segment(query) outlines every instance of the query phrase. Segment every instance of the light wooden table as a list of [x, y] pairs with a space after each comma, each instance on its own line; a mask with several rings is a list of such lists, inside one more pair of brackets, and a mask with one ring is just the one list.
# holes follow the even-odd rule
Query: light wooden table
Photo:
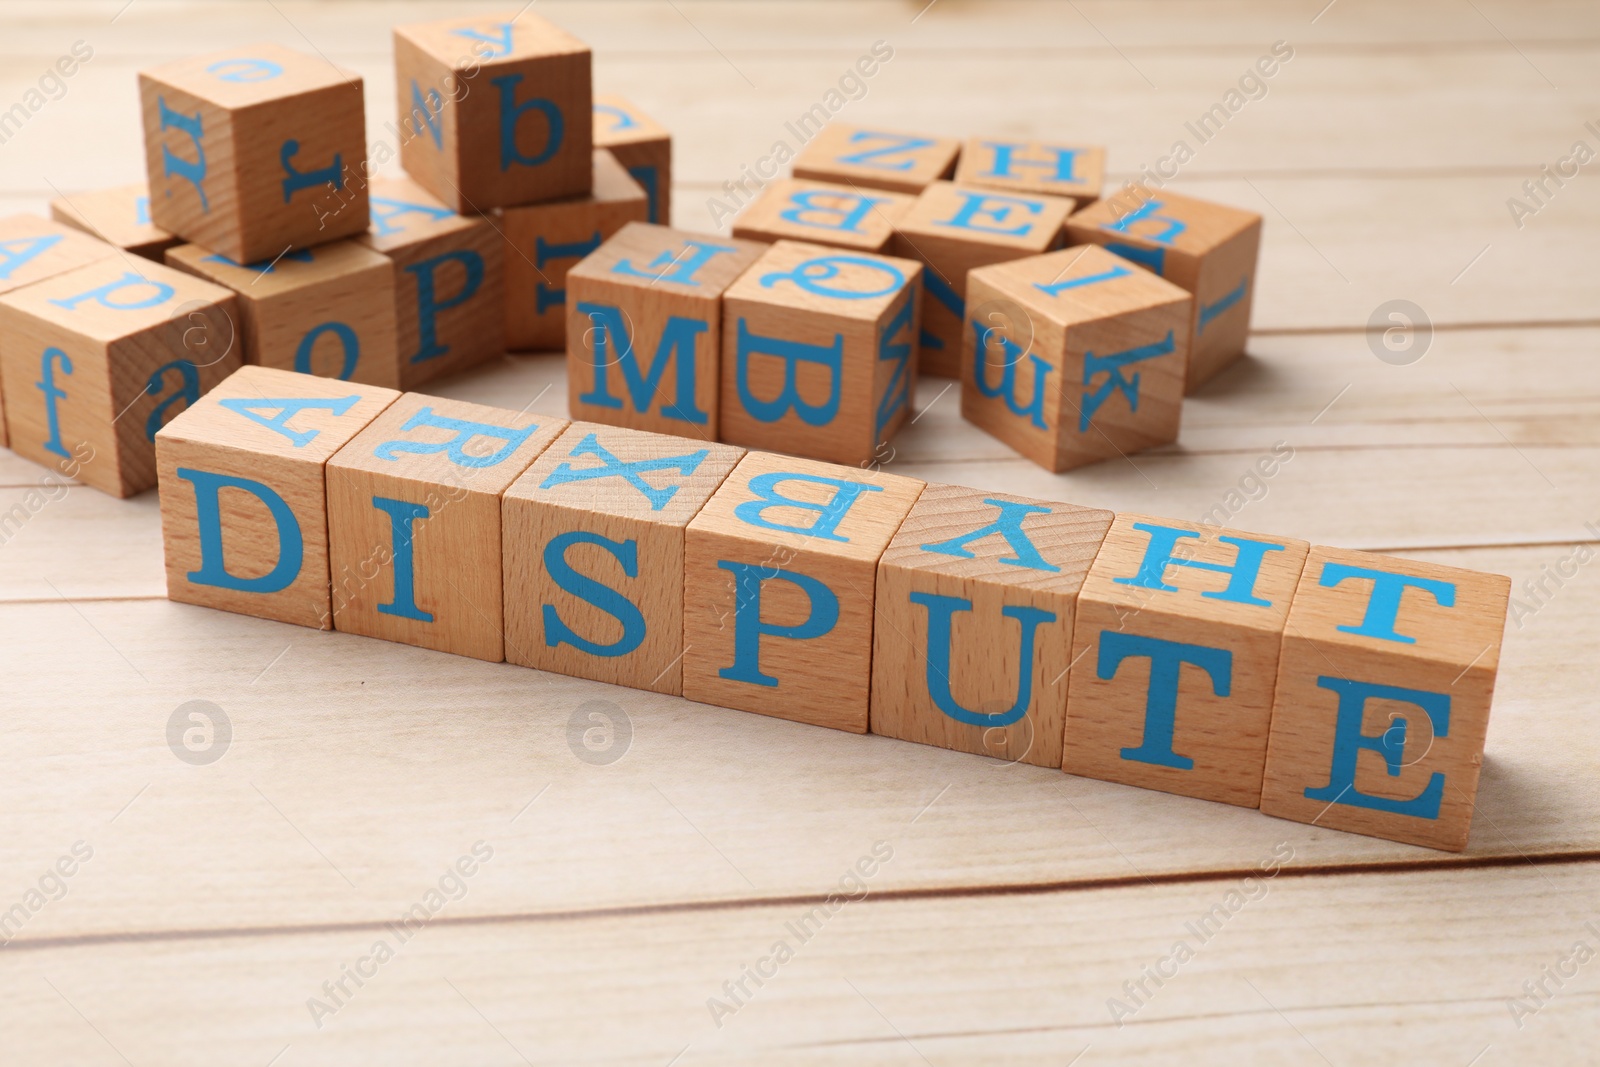
[[[877, 1062], [1479, 1064], [1595, 1062], [1600, 961], [1568, 962], [1578, 941], [1600, 952], [1599, 563], [1569, 563], [1600, 524], [1600, 162], [1581, 172], [1517, 227], [1505, 202], [1580, 140], [1599, 146], [1600, 10], [1591, 0], [1337, 0], [1165, 2], [767, 4], [680, 2], [540, 3], [537, 9], [595, 44], [597, 85], [632, 97], [676, 132], [678, 225], [709, 229], [706, 199], [758, 158], [879, 38], [895, 55], [838, 117], [915, 130], [1070, 137], [1107, 143], [1118, 179], [1157, 159], [1279, 39], [1295, 56], [1181, 169], [1179, 188], [1262, 211], [1267, 221], [1251, 357], [1189, 401], [1178, 446], [1058, 477], [1038, 470], [958, 419], [956, 397], [925, 381], [917, 424], [897, 439], [893, 472], [1118, 509], [1196, 518], [1243, 485], [1235, 526], [1508, 573], [1526, 607], [1508, 633], [1471, 850], [1459, 857], [1274, 820], [1251, 812], [351, 637], [170, 604], [164, 599], [157, 502], [42, 486], [41, 469], [0, 454], [0, 514], [23, 505], [0, 545], [0, 911], [24, 905], [0, 958], [0, 1063], [214, 1065]], [[176, 55], [264, 37], [319, 51], [366, 76], [372, 138], [393, 118], [389, 23], [445, 13], [445, 2], [6, 2], [0, 9], [0, 111], [79, 38], [95, 57], [0, 148], [0, 208], [42, 210], [50, 195], [129, 181], [141, 173], [133, 72]], [[560, 358], [519, 355], [438, 389], [458, 397], [564, 415]], [[1435, 326], [1423, 359], [1395, 366], [1374, 356], [1367, 319], [1388, 299], [1415, 301]], [[168, 719], [191, 699], [220, 706], [232, 726], [224, 757], [196, 767], [168, 749]], [[406, 940], [389, 926], [477, 844], [492, 855]], [[891, 852], [856, 899], [829, 909], [828, 896], [873, 845]], [[573, 738], [596, 705], [618, 722], [606, 764]], [[1294, 456], [1262, 489], [1246, 480], [1254, 460], [1283, 442]], [[77, 844], [90, 857], [59, 883], [46, 875]], [[1292, 855], [1276, 879], [1245, 881], [1264, 861]], [[1189, 927], [1222, 904], [1205, 939]], [[1536, 596], [1523, 583], [1566, 570]], [[793, 958], [762, 963], [783, 940]]]

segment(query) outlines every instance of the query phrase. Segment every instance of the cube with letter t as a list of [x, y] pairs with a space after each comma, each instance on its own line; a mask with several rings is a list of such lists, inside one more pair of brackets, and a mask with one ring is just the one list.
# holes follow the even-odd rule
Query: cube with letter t
[[683, 694], [693, 700], [861, 733], [867, 730], [876, 572], [878, 560], [925, 484], [914, 479], [753, 451], [747, 455], [688, 526], [685, 569]]
[[1453, 851], [1467, 847], [1511, 585], [1504, 576], [1356, 551], [1312, 548], [1292, 604], [1280, 659], [1261, 804], [1264, 813], [1315, 825]]

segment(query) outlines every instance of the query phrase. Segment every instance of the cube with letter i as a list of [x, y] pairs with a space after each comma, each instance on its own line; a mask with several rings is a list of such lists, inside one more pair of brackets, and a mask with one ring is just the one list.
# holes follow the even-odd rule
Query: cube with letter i
[[194, 244], [177, 246], [166, 253], [168, 265], [235, 291], [241, 312], [239, 342], [245, 362], [291, 371], [395, 388], [401, 381], [395, 322], [395, 267], [387, 258], [353, 239], [287, 252], [271, 260], [244, 265]]
[[575, 418], [714, 441], [719, 435], [722, 297], [726, 289], [761, 255], [764, 245], [630, 222], [567, 274], [567, 370], [569, 411]]
[[662, 693], [682, 693], [684, 558], [687, 525], [745, 454], [744, 449], [604, 425], [576, 422], [508, 489], [504, 497], [505, 630], [507, 659], [516, 664]]
[[721, 413], [722, 440], [856, 466], [878, 463], [889, 455], [887, 442], [910, 417], [917, 364], [921, 265], [912, 261], [782, 240], [772, 246], [725, 292], [723, 314]]
[[327, 60], [266, 43], [173, 62], [139, 74], [151, 221], [157, 226], [239, 263], [269, 260], [283, 252], [362, 233], [367, 226], [365, 113], [361, 78], [331, 65]]
[[909, 195], [803, 180], [783, 179], [766, 186], [733, 223], [734, 237], [771, 242], [785, 239], [831, 245], [872, 252], [884, 252], [893, 236], [895, 224], [915, 202]]
[[878, 563], [872, 669], [871, 729], [873, 733], [1048, 767], [1060, 766], [1076, 599], [1114, 515], [1108, 511], [1020, 498], [949, 485], [928, 484]]
[[505, 313], [504, 241], [492, 222], [481, 216], [456, 214], [412, 181], [404, 179], [374, 178], [369, 191], [372, 221], [369, 232], [357, 240], [389, 258], [394, 264], [400, 387], [407, 388], [499, 357], [504, 353]]
[[1141, 187], [1131, 186], [1072, 215], [1065, 224], [1069, 244], [1095, 243], [1162, 276], [1195, 296], [1190, 327], [1190, 362], [1185, 391], [1192, 392], [1243, 355], [1248, 334], [1260, 240], [1262, 219], [1259, 214], [1166, 191], [1152, 192]]
[[166, 250], [181, 242], [180, 238], [155, 225], [150, 219], [148, 186], [143, 181], [125, 186], [61, 196], [51, 201], [51, 219], [136, 255], [161, 263]]
[[506, 271], [505, 303], [506, 343], [512, 349], [560, 350], [565, 343], [568, 312], [566, 281], [569, 270], [630, 222], [644, 222], [648, 214], [648, 201], [644, 191], [606, 149], [593, 152], [593, 189], [591, 195], [561, 202], [507, 208], [501, 213]]
[[591, 50], [582, 41], [524, 8], [520, 11], [416, 23], [393, 28], [402, 164], [409, 175], [445, 204], [460, 212], [484, 212], [493, 208], [587, 194], [591, 184], [592, 116]]
[[668, 131], [621, 96], [607, 94], [594, 97], [594, 146], [608, 149], [646, 193], [649, 205], [647, 221], [654, 224], [671, 225], [672, 142]]
[[1037, 464], [1057, 472], [1176, 440], [1180, 418], [1191, 298], [1183, 290], [1104, 250], [1086, 246], [974, 269], [968, 277], [962, 372], [962, 414]]
[[955, 178], [956, 183], [966, 186], [980, 186], [1009, 192], [1042, 194], [1071, 198], [1080, 209], [1098, 198], [1103, 184], [1105, 152], [1101, 147], [1067, 145], [1047, 142], [973, 138], [963, 147]]
[[168, 597], [173, 600], [322, 629], [332, 628], [325, 463], [400, 395], [394, 390], [248, 365], [217, 385], [156, 435]]
[[122, 256], [113, 255], [0, 296], [0, 365], [10, 446], [17, 453], [113, 495], [127, 497], [156, 485], [156, 434], [163, 426], [241, 365], [235, 337], [236, 298], [225, 289], [140, 259], [137, 273]]
[[1509, 578], [1454, 567], [1320, 546], [1312, 548], [1290, 611], [1279, 666], [1260, 810], [1267, 814], [1319, 826], [1452, 851], [1465, 849], [1474, 808], [1510, 590]]
[[907, 134], [831, 123], [821, 129], [803, 148], [793, 162], [794, 177], [847, 186], [886, 190], [915, 195], [934, 181], [950, 177], [961, 149], [961, 142], [954, 138]]
[[968, 271], [974, 268], [1051, 251], [1061, 244], [1061, 226], [1073, 208], [1070, 199], [962, 187], [944, 181], [930, 184], [895, 225], [895, 236], [888, 249], [895, 255], [924, 263], [920, 360], [923, 373], [959, 378]]
[[924, 487], [915, 479], [760, 452], [749, 452], [688, 526], [684, 574], [684, 625], [683, 694], [689, 699], [858, 733], [867, 731], [877, 562]]
[[1281, 642], [1309, 547], [1308, 542], [1120, 512], [1107, 535], [1080, 593], [1073, 640], [1063, 768], [1069, 773], [1248, 807], [1258, 806]]
[[502, 494], [562, 432], [567, 421], [408, 392], [377, 416], [327, 462], [326, 479], [333, 624], [339, 630], [497, 662], [504, 658], [501, 536]]

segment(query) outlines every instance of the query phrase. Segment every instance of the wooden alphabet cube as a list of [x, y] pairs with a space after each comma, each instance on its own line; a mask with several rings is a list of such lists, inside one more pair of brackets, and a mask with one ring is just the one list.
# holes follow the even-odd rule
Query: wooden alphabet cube
[[916, 195], [932, 182], [952, 175], [962, 143], [954, 138], [904, 134], [831, 123], [821, 129], [795, 157], [792, 170], [796, 178]]
[[1504, 576], [1350, 550], [1313, 547], [1295, 593], [1280, 657], [1261, 803], [1265, 815], [1455, 852], [1467, 847], [1511, 585]]
[[764, 251], [764, 245], [630, 222], [566, 274], [568, 411], [576, 418], [712, 441], [719, 437], [722, 298], [725, 291]]
[[0, 218], [0, 293], [7, 293], [29, 284], [117, 256], [115, 246], [86, 234], [76, 228], [30, 214], [17, 214]]
[[721, 383], [721, 440], [851, 465], [863, 465], [882, 460], [890, 438], [910, 416], [917, 366], [921, 265], [912, 261], [783, 240], [773, 245], [724, 293]]
[[682, 694], [685, 542], [687, 525], [745, 454], [743, 449], [598, 424], [575, 422], [507, 491], [504, 497], [505, 637], [507, 660], [521, 665], [661, 693]]
[[1060, 766], [1068, 683], [1075, 600], [1114, 515], [1107, 511], [1026, 499], [957, 486], [929, 483], [878, 563], [872, 663], [871, 732], [962, 751], [1050, 767]]
[[363, 233], [367, 226], [365, 115], [362, 78], [331, 65], [326, 59], [264, 43], [172, 62], [139, 74], [151, 219], [156, 226], [240, 263], [270, 260], [284, 252]]
[[116, 247], [159, 263], [167, 249], [181, 243], [182, 239], [155, 225], [150, 219], [148, 187], [143, 181], [129, 185], [59, 197], [51, 201], [51, 219], [95, 237]]
[[396, 331], [394, 263], [354, 239], [325, 245], [287, 252], [273, 260], [243, 265], [197, 245], [181, 245], [166, 252], [168, 265], [230, 289], [238, 295], [241, 317], [240, 340], [245, 363], [398, 389], [402, 378]]
[[566, 280], [569, 270], [629, 222], [645, 222], [650, 205], [644, 191], [607, 149], [593, 152], [593, 193], [578, 199], [506, 209], [502, 214], [506, 279], [505, 299], [506, 344], [514, 350], [559, 350], [564, 347], [567, 317]]
[[974, 268], [1051, 251], [1061, 245], [1061, 226], [1073, 207], [1070, 199], [1036, 195], [1004, 194], [989, 189], [965, 188], [943, 181], [931, 183], [895, 225], [895, 234], [889, 248], [892, 254], [924, 263], [920, 360], [922, 373], [959, 379], [968, 272]]
[[647, 194], [649, 205], [646, 221], [665, 226], [671, 225], [672, 146], [670, 133], [620, 95], [596, 95], [594, 102], [594, 146], [609, 150]]
[[868, 727], [875, 580], [877, 562], [925, 484], [915, 479], [760, 452], [748, 453], [688, 526], [684, 575], [684, 625], [683, 694], [691, 700], [861, 733]]
[[1176, 440], [1180, 420], [1191, 298], [1183, 290], [1095, 246], [1064, 250], [972, 270], [968, 278], [962, 372], [962, 414], [1040, 466], [1058, 472]]
[[909, 210], [915, 200], [908, 195], [878, 190], [863, 190], [815, 181], [784, 179], [768, 184], [735, 221], [732, 230], [735, 237], [770, 242], [787, 239], [873, 252], [885, 251], [893, 235], [896, 222]]
[[564, 429], [568, 421], [407, 392], [377, 416], [326, 463], [326, 481], [333, 623], [335, 629], [496, 662], [504, 658], [501, 495]]
[[523, 7], [521, 11], [400, 25], [393, 30], [402, 164], [409, 175], [445, 204], [462, 213], [582, 195], [590, 192], [592, 137], [591, 53], [588, 45]]
[[1105, 151], [1100, 147], [1067, 145], [1050, 142], [972, 138], [963, 147], [954, 180], [959, 185], [985, 187], [1012, 192], [1041, 194], [1072, 198], [1080, 209], [1100, 197], [1104, 176]]
[[1253, 808], [1258, 806], [1284, 626], [1309, 549], [1308, 542], [1120, 512], [1103, 543], [1079, 595], [1066, 721], [1064, 770], [1069, 773]]
[[1135, 186], [1074, 213], [1065, 224], [1069, 244], [1095, 243], [1158, 274], [1194, 295], [1186, 392], [1192, 392], [1243, 354], [1248, 336], [1262, 221], [1259, 214], [1165, 191], [1153, 193]]
[[505, 282], [504, 241], [490, 218], [457, 215], [409, 179], [374, 178], [370, 190], [372, 228], [358, 241], [394, 261], [400, 387], [407, 388], [502, 356], [505, 349]]
[[173, 600], [322, 629], [333, 626], [328, 547], [328, 513], [323, 465], [400, 395], [394, 390], [257, 366], [245, 366], [218, 385], [157, 434], [156, 446], [168, 595]]
[[225, 289], [140, 259], [138, 273], [116, 254], [15, 290], [0, 298], [0, 366], [10, 447], [18, 454], [115, 496], [127, 497], [156, 485], [155, 436], [162, 426], [241, 365], [234, 339], [235, 297]]

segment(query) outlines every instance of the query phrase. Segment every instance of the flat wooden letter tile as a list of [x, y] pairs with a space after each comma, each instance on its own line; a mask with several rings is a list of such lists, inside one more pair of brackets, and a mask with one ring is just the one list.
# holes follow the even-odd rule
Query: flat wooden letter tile
[[692, 700], [860, 733], [867, 731], [876, 564], [923, 487], [919, 480], [752, 451], [747, 455], [688, 526], [684, 579], [684, 695]]
[[62, 196], [51, 201], [51, 219], [134, 254], [162, 263], [165, 250], [181, 242], [181, 238], [154, 225], [150, 220], [148, 187], [143, 181], [129, 185]]
[[895, 224], [915, 202], [909, 195], [805, 180], [784, 179], [769, 184], [734, 222], [732, 231], [735, 237], [771, 242], [785, 239], [830, 245], [871, 252], [884, 252], [893, 236]]
[[1467, 847], [1511, 583], [1503, 576], [1361, 552], [1313, 547], [1290, 610], [1279, 667], [1261, 808], [1264, 813], [1315, 825], [1453, 851]]
[[951, 176], [961, 146], [960, 140], [952, 138], [889, 132], [834, 123], [823, 127], [793, 161], [794, 177], [851, 186], [881, 189], [915, 195], [933, 181]]
[[359, 241], [394, 261], [400, 384], [404, 389], [502, 356], [505, 349], [505, 298], [504, 243], [492, 220], [481, 216], [455, 214], [414, 182], [403, 179], [374, 179], [370, 191], [372, 226]]
[[1074, 614], [1080, 588], [1114, 516], [1108, 511], [1039, 501], [948, 485], [929, 483], [879, 561], [874, 620], [871, 725], [872, 733], [1052, 768], [1060, 765]]
[[1064, 769], [1070, 773], [1249, 807], [1258, 806], [1282, 635], [1309, 547], [1307, 542], [1121, 512], [1110, 529], [1079, 596], [1066, 722]]
[[933, 182], [911, 207], [897, 222], [889, 250], [895, 255], [924, 263], [920, 361], [922, 373], [959, 379], [968, 272], [974, 268], [1044, 253], [1060, 246], [1062, 224], [1072, 209], [1071, 199], [1033, 195], [1003, 194], [993, 190], [960, 187], [948, 182]]
[[130, 496], [156, 485], [155, 436], [162, 426], [241, 365], [235, 337], [236, 300], [228, 290], [141, 259], [136, 273], [121, 255], [114, 255], [18, 289], [0, 298], [0, 366], [10, 447], [17, 453], [116, 496]]
[[176, 61], [139, 74], [151, 219], [156, 226], [240, 263], [270, 260], [283, 252], [358, 234], [367, 228], [365, 112], [361, 77], [332, 66], [326, 59], [266, 43]]
[[996, 139], [975, 138], [968, 141], [963, 149], [955, 177], [957, 184], [985, 187], [1008, 191], [1070, 197], [1081, 207], [1100, 197], [1104, 171], [1105, 149], [1098, 147], [1072, 146], [1034, 141], [1008, 141]]
[[523, 7], [521, 11], [400, 25], [393, 28], [402, 163], [407, 173], [442, 202], [462, 213], [587, 194], [591, 183], [592, 119], [591, 54], [587, 44]]
[[1176, 440], [1187, 356], [1186, 334], [1191, 298], [1177, 287], [1101, 249], [1086, 246], [976, 269], [969, 274], [962, 365], [962, 414], [1042, 467], [1058, 472]]
[[1186, 392], [1192, 392], [1243, 354], [1248, 333], [1261, 231], [1261, 215], [1161, 190], [1154, 193], [1138, 188], [1126, 190], [1077, 212], [1066, 223], [1069, 244], [1096, 243], [1158, 274], [1194, 295]]
[[566, 427], [568, 421], [407, 392], [387, 408], [326, 463], [333, 620], [338, 630], [499, 662], [504, 656], [501, 536], [503, 493]]
[[663, 225], [671, 225], [672, 143], [668, 131], [643, 113], [628, 100], [618, 95], [597, 95], [594, 100], [594, 147], [608, 149], [646, 193], [649, 201], [648, 222]]
[[324, 466], [327, 460], [400, 395], [393, 390], [248, 365], [222, 382], [157, 434], [156, 450], [169, 599], [323, 629], [332, 628]]
[[506, 659], [521, 665], [667, 694], [682, 693], [684, 558], [686, 526], [745, 454], [743, 449], [591, 423], [574, 423], [508, 490], [504, 498]]
[[764, 252], [764, 245], [631, 222], [567, 274], [568, 408], [575, 418], [714, 441], [720, 432], [720, 368], [723, 292]]
[[721, 407], [722, 440], [851, 465], [869, 464], [885, 458], [888, 441], [910, 415], [917, 365], [921, 265], [912, 261], [783, 240], [772, 246], [724, 295]]

